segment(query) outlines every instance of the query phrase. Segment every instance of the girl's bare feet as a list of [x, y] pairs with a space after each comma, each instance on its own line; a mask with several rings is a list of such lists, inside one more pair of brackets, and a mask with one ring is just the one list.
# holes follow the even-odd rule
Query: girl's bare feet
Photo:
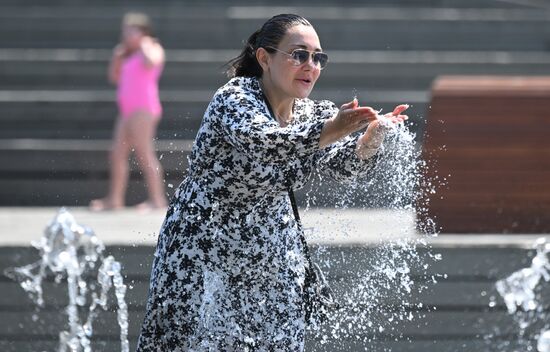
[[89, 205], [90, 210], [99, 212], [100, 211], [106, 211], [119, 210], [124, 208], [124, 204], [116, 202], [113, 202], [110, 198], [106, 197], [106, 198], [92, 200]]

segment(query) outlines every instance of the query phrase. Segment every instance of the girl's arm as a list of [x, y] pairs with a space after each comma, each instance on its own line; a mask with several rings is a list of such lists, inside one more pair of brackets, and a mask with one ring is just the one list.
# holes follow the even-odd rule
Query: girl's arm
[[114, 48], [112, 57], [110, 61], [108, 72], [108, 79], [112, 84], [117, 85], [119, 80], [120, 70], [121, 65], [124, 58], [126, 54], [126, 50], [122, 44], [119, 44]]
[[164, 50], [160, 43], [151, 37], [147, 36], [141, 39], [140, 49], [142, 53], [145, 63], [147, 67], [151, 67], [158, 66], [163, 64], [165, 59], [165, 55]]

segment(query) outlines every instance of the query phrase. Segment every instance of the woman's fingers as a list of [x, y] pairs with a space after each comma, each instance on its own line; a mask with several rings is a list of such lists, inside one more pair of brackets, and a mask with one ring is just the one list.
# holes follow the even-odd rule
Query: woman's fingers
[[391, 121], [394, 121], [396, 118], [397, 120], [398, 121], [404, 121], [409, 119], [408, 115], [398, 114], [400, 115], [393, 115], [393, 113], [387, 113], [389, 114], [385, 114], [384, 117], [385, 118]]
[[392, 116], [391, 119], [397, 121], [402, 122], [406, 120], [408, 120], [408, 116], [406, 115], [398, 115], [396, 116]]
[[392, 113], [392, 115], [397, 116], [401, 114], [404, 111], [409, 108], [409, 105], [407, 104], [402, 104], [395, 107]]
[[356, 98], [353, 99], [353, 100], [349, 102], [344, 104], [341, 106], [340, 110], [346, 110], [353, 109], [358, 107], [358, 102]]
[[359, 107], [361, 108], [351, 109], [344, 112], [345, 115], [350, 124], [358, 125], [363, 125], [377, 120], [378, 118], [377, 112], [373, 109], [369, 107]]

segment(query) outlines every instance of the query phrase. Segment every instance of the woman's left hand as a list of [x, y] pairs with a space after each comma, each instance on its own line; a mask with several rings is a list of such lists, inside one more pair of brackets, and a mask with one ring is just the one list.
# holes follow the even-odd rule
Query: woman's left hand
[[387, 122], [395, 124], [400, 123], [408, 119], [408, 116], [402, 114], [409, 106], [405, 104], [395, 106], [393, 112], [386, 114], [369, 124], [364, 134], [360, 136], [357, 142], [356, 152], [359, 158], [364, 159], [372, 157], [377, 151], [384, 139], [388, 127], [387, 127], [379, 120], [383, 117]]

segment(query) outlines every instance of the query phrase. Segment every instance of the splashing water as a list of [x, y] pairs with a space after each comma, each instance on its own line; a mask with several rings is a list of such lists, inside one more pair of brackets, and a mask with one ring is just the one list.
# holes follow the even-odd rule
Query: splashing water
[[550, 352], [550, 330], [547, 330], [542, 332], [537, 342], [537, 348], [539, 352]]
[[524, 341], [523, 338], [527, 329], [534, 327], [541, 322], [546, 325], [540, 333], [537, 345], [538, 352], [550, 352], [550, 330], [548, 330], [547, 319], [540, 297], [540, 284], [542, 279], [547, 282], [550, 281], [550, 263], [549, 259], [550, 251], [550, 245], [545, 238], [541, 238], [536, 241], [534, 246], [536, 253], [529, 267], [518, 270], [506, 278], [496, 282], [495, 287], [504, 300], [509, 314], [513, 315], [514, 319], [517, 323], [520, 329], [520, 344], [529, 345], [529, 341]]
[[[366, 349], [378, 339], [392, 340], [403, 339], [401, 328], [404, 324], [415, 321], [434, 308], [412, 299], [412, 293], [424, 291], [428, 286], [437, 282], [437, 275], [428, 275], [429, 264], [442, 259], [432, 254], [425, 237], [404, 229], [397, 234], [387, 231], [380, 234], [380, 239], [376, 246], [367, 249], [369, 253], [367, 258], [364, 251], [356, 255], [347, 255], [340, 258], [328, 258], [329, 251], [322, 246], [318, 249], [317, 257], [324, 270], [337, 266], [346, 270], [333, 286], [345, 288], [339, 296], [339, 300], [343, 308], [330, 316], [327, 323], [310, 329], [315, 339], [327, 344], [332, 340], [344, 341], [348, 339], [361, 340]], [[357, 204], [369, 208], [382, 208], [403, 212], [415, 212], [418, 206], [417, 200], [427, 188], [421, 186], [426, 164], [420, 157], [420, 150], [416, 146], [415, 135], [403, 124], [386, 123], [381, 116], [381, 122], [387, 130], [380, 157], [368, 176], [360, 178], [345, 187], [320, 187], [313, 184], [307, 195], [307, 211], [324, 192], [331, 198], [339, 200], [335, 207], [344, 209]], [[347, 346], [341, 345], [330, 349], [350, 350]], [[419, 250], [420, 245], [428, 251]]]
[[535, 247], [537, 251], [536, 256], [532, 259], [531, 267], [522, 269], [512, 274], [505, 279], [499, 280], [496, 284], [497, 291], [503, 298], [508, 310], [508, 314], [514, 314], [519, 307], [526, 311], [534, 311], [539, 305], [536, 298], [535, 289], [543, 277], [546, 281], [550, 281], [550, 263], [547, 256], [550, 251], [550, 243], [546, 243], [546, 239], [542, 238], [536, 241]]
[[[67, 284], [69, 303], [65, 310], [68, 316], [69, 330], [60, 332], [58, 352], [91, 352], [91, 339], [93, 332], [93, 322], [98, 313], [95, 309], [99, 306], [107, 311], [107, 296], [110, 289], [114, 286], [118, 306], [117, 313], [118, 320], [121, 330], [121, 352], [129, 352], [128, 335], [128, 313], [126, 303], [124, 299], [126, 290], [121, 273], [121, 265], [111, 256], [103, 258], [104, 245], [91, 229], [77, 224], [74, 218], [66, 209], [62, 208], [47, 227], [39, 242], [33, 244], [40, 252], [41, 259], [34, 263], [20, 267], [6, 269], [5, 275], [19, 282], [21, 286], [28, 294], [32, 301], [40, 307], [45, 306], [42, 287], [43, 280], [50, 274], [54, 274], [56, 282], [60, 282], [63, 278], [67, 278]], [[79, 314], [86, 305], [89, 296], [91, 301], [88, 307], [88, 315], [84, 324]], [[97, 286], [86, 282], [85, 277], [93, 274], [97, 269]], [[99, 294], [94, 288], [100, 286]]]

